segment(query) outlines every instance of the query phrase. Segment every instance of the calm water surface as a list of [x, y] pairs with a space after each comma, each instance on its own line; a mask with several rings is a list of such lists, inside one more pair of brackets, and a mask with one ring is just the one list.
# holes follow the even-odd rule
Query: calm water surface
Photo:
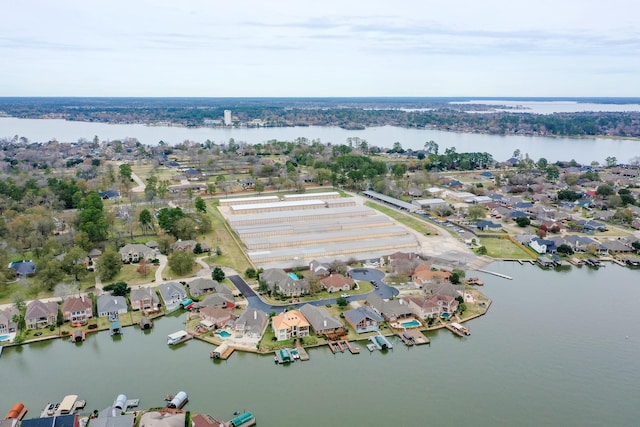
[[604, 160], [611, 155], [621, 162], [627, 162], [633, 157], [640, 155], [640, 142], [632, 140], [622, 140], [602, 138], [561, 138], [470, 134], [431, 130], [407, 129], [388, 126], [370, 128], [355, 131], [332, 127], [244, 128], [234, 129], [194, 128], [75, 122], [60, 120], [49, 120], [0, 118], [0, 138], [11, 138], [15, 135], [23, 136], [34, 142], [44, 142], [54, 139], [65, 142], [74, 142], [82, 138], [92, 140], [96, 134], [102, 140], [113, 140], [134, 137], [144, 144], [155, 145], [161, 140], [171, 144], [180, 143], [186, 140], [203, 142], [208, 139], [220, 144], [228, 142], [230, 138], [249, 143], [263, 143], [270, 140], [283, 140], [292, 141], [300, 137], [312, 140], [317, 139], [324, 143], [343, 144], [350, 138], [356, 137], [367, 140], [369, 144], [381, 147], [392, 147], [395, 142], [400, 142], [405, 149], [422, 149], [426, 141], [434, 140], [439, 144], [440, 152], [453, 147], [459, 152], [489, 152], [497, 161], [503, 161], [511, 157], [516, 148], [536, 161], [542, 157], [552, 162], [571, 159], [588, 164], [594, 160], [604, 164]]
[[166, 317], [156, 322], [155, 329], [147, 335], [135, 328], [127, 328], [123, 337], [116, 342], [106, 332], [90, 336], [81, 346], [60, 340], [4, 350], [0, 363], [0, 413], [6, 413], [14, 402], [23, 401], [35, 417], [46, 403], [73, 392], [88, 400], [88, 410], [101, 409], [111, 404], [119, 392], [140, 400], [143, 408], [162, 404], [164, 395], [185, 389], [191, 397], [187, 409], [229, 419], [235, 409], [254, 410], [261, 426], [292, 425], [318, 426], [335, 425], [428, 425], [529, 426], [552, 425], [585, 426], [637, 426], [640, 373], [640, 286], [638, 272], [610, 265], [597, 271], [583, 267], [560, 273], [512, 263], [494, 263], [489, 269], [513, 276], [512, 282], [483, 274], [486, 294], [494, 300], [488, 314], [469, 323], [473, 336], [461, 340], [444, 331], [433, 334], [431, 345], [406, 349], [399, 341], [389, 353], [333, 354], [327, 349], [310, 349], [311, 361], [276, 367], [270, 356], [236, 353], [226, 362], [215, 363], [207, 357], [212, 346], [193, 340], [175, 349], [166, 346], [166, 335], [182, 328], [183, 316]]

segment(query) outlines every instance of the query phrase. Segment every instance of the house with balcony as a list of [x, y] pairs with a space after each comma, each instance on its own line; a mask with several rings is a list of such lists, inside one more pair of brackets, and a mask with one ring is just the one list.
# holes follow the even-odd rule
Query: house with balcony
[[17, 331], [17, 323], [13, 321], [19, 314], [18, 310], [13, 307], [9, 307], [3, 310], [0, 310], [0, 334], [4, 335], [6, 334], [13, 333]]
[[151, 260], [157, 258], [157, 252], [153, 249], [143, 244], [128, 244], [119, 249], [119, 253], [121, 257], [122, 262], [126, 264], [133, 263], [137, 263], [143, 259]]
[[245, 335], [252, 338], [261, 338], [265, 332], [269, 319], [268, 315], [263, 311], [255, 309], [248, 309], [241, 314], [239, 318], [235, 320], [234, 325], [235, 333], [237, 337], [241, 337]]
[[329, 314], [329, 313], [326, 309], [309, 304], [305, 304], [299, 309], [309, 322], [313, 331], [317, 335], [324, 335], [333, 334], [344, 331], [344, 326], [338, 318]]
[[310, 330], [310, 323], [302, 313], [298, 310], [289, 310], [273, 317], [272, 320], [272, 328], [275, 336], [278, 341], [282, 341], [291, 339], [309, 336]]
[[181, 302], [187, 299], [187, 294], [182, 284], [175, 282], [169, 282], [165, 283], [162, 283], [158, 288], [162, 299], [165, 305], [166, 311], [169, 312], [173, 311], [181, 307]]
[[126, 314], [128, 310], [127, 302], [125, 298], [121, 296], [116, 296], [108, 294], [103, 294], [97, 297], [97, 303], [98, 317], [103, 317], [116, 318], [122, 314]]
[[365, 333], [378, 331], [380, 325], [385, 319], [378, 313], [368, 306], [361, 306], [355, 309], [344, 311], [345, 321], [352, 326], [356, 333]]
[[454, 313], [458, 308], [459, 302], [454, 297], [447, 295], [431, 295], [406, 298], [405, 300], [407, 305], [418, 318], [425, 320], [429, 318], [437, 318], [446, 313]]
[[306, 280], [294, 278], [293, 274], [287, 274], [283, 269], [271, 268], [263, 271], [259, 279], [265, 282], [271, 292], [281, 294], [290, 297], [296, 297], [307, 294], [309, 291], [309, 284]]
[[159, 298], [154, 288], [148, 287], [140, 287], [140, 288], [131, 290], [130, 297], [131, 306], [132, 310], [153, 310], [157, 309], [160, 303]]
[[91, 299], [83, 296], [79, 297], [72, 297], [65, 299], [61, 307], [64, 321], [77, 322], [83, 324], [87, 322], [87, 320], [93, 317], [93, 304]]
[[51, 325], [55, 325], [57, 321], [58, 311], [58, 304], [54, 302], [50, 302], [46, 303], [39, 300], [33, 300], [26, 305], [25, 320], [27, 329], [34, 329], [43, 328]]

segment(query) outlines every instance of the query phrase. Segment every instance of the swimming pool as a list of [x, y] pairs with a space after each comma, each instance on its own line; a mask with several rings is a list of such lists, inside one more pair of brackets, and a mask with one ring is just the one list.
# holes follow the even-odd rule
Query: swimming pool
[[299, 280], [299, 278], [296, 273], [290, 272], [292, 273], [288, 273], [288, 276], [292, 278], [294, 280]]
[[416, 319], [406, 322], [402, 322], [401, 325], [402, 327], [407, 328], [412, 328], [421, 326], [420, 321], [419, 323]]
[[0, 342], [4, 341], [8, 341], [12, 338], [8, 335], [0, 335]]
[[226, 331], [222, 330], [223, 331], [217, 331], [214, 333], [224, 338], [228, 338], [232, 336], [232, 334]]
[[445, 320], [450, 318], [451, 316], [451, 314], [446, 312], [444, 313], [442, 313], [441, 318], [445, 319]]

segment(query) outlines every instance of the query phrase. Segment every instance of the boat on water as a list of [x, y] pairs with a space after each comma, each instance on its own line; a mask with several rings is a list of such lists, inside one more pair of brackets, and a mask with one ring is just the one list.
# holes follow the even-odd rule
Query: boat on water
[[470, 330], [466, 327], [461, 325], [461, 324], [454, 322], [452, 322], [448, 325], [455, 331], [453, 332], [458, 332], [458, 334], [463, 334], [461, 335], [469, 336], [470, 334]]
[[182, 330], [181, 330], [174, 333], [168, 335], [167, 340], [167, 344], [170, 345], [175, 345], [183, 342], [188, 340], [192, 338], [186, 331]]

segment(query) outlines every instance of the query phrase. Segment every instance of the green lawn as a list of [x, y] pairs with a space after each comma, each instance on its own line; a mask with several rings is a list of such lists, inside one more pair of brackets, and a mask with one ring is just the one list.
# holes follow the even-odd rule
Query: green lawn
[[479, 243], [487, 249], [487, 256], [499, 259], [534, 259], [536, 258], [521, 246], [508, 239], [502, 238], [481, 238]]
[[418, 218], [401, 212], [397, 210], [368, 201], [364, 204], [396, 220], [404, 225], [421, 233], [422, 234], [432, 234], [437, 235], [438, 233], [435, 228], [431, 227], [428, 223]]
[[129, 286], [133, 285], [144, 284], [152, 282], [155, 278], [155, 272], [158, 267], [149, 263], [150, 269], [148, 275], [143, 275], [137, 272], [138, 264], [124, 264], [122, 268], [118, 274], [111, 280], [103, 282], [103, 284], [116, 283], [114, 282], [122, 281], [126, 282]]

